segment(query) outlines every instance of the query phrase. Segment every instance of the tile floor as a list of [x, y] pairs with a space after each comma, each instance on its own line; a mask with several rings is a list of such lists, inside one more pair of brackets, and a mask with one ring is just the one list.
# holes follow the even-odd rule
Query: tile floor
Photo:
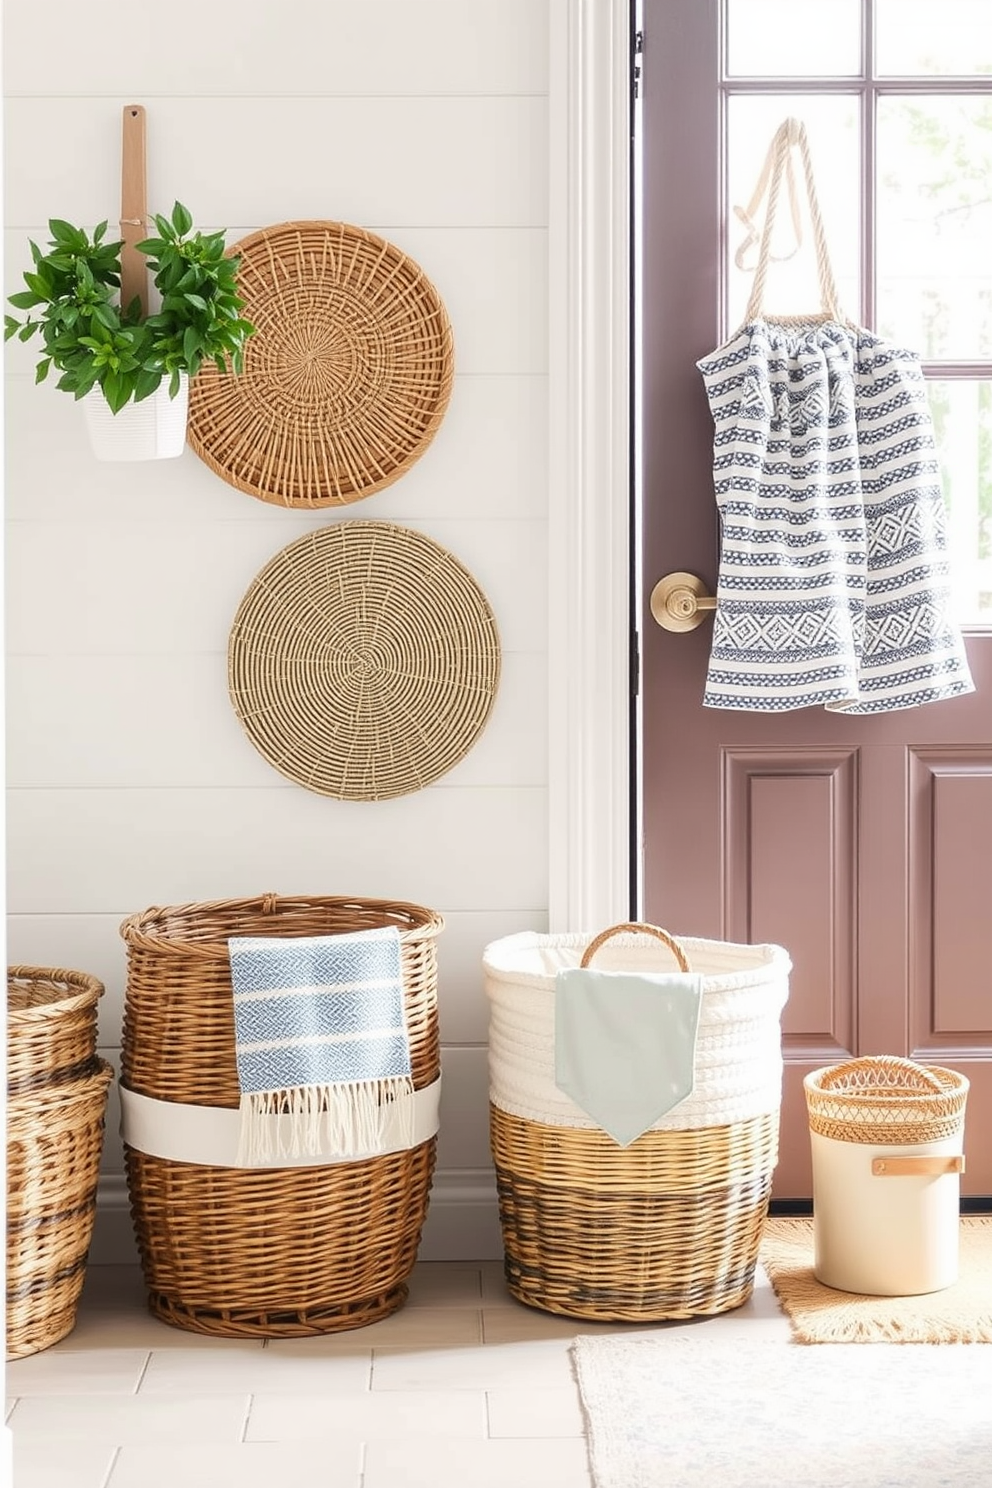
[[[169, 1327], [147, 1314], [138, 1268], [90, 1266], [75, 1331], [57, 1346], [6, 1365], [7, 1419], [14, 1441], [14, 1488], [385, 1488], [590, 1488], [583, 1421], [568, 1348], [576, 1333], [630, 1331], [552, 1317], [515, 1303], [504, 1289], [500, 1264], [424, 1263], [415, 1268], [408, 1304], [391, 1317], [365, 1328], [320, 1338], [261, 1342], [204, 1338]], [[693, 1330], [694, 1341], [720, 1345], [741, 1334], [787, 1345], [790, 1330], [762, 1273], [747, 1305], [720, 1318], [657, 1326], [661, 1332]]]

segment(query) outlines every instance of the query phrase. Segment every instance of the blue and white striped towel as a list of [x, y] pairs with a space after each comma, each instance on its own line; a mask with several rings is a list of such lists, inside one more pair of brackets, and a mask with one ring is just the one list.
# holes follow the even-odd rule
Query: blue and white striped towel
[[[404, 1011], [399, 931], [393, 926], [344, 935], [298, 938], [234, 937], [228, 941], [233, 983], [236, 1056], [241, 1099], [241, 1137], [238, 1161], [250, 1164], [329, 1151], [340, 1158], [380, 1150], [387, 1107], [413, 1091], [412, 1068]], [[267, 1118], [291, 1114], [289, 1146], [274, 1134], [286, 1125]], [[412, 1123], [412, 1101], [401, 1102], [409, 1109]]]

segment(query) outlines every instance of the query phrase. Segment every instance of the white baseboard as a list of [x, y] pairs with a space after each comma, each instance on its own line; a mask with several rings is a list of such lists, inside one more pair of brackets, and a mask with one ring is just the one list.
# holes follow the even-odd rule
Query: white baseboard
[[438, 1172], [435, 1176], [419, 1253], [420, 1260], [472, 1261], [503, 1260], [503, 1251], [498, 1212], [495, 1176], [491, 1168], [475, 1170], [450, 1170]]
[[[425, 1261], [477, 1261], [502, 1259], [503, 1252], [498, 1217], [495, 1178], [491, 1169], [442, 1170], [435, 1175], [418, 1258]], [[89, 1260], [92, 1265], [136, 1264], [138, 1260], [124, 1174], [106, 1174], [100, 1179], [97, 1213]]]
[[123, 1174], [101, 1174], [98, 1189], [96, 1218], [88, 1258], [89, 1264], [102, 1265], [125, 1264], [137, 1264], [138, 1259], [131, 1219], [125, 1178]]

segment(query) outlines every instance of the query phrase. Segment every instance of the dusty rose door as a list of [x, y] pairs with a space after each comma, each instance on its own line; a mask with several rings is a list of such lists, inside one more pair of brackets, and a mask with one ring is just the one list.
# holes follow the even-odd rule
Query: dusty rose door
[[[814, 160], [833, 107], [846, 110], [835, 150], [853, 152], [843, 177], [868, 204], [843, 218], [838, 273], [843, 298], [856, 318], [879, 327], [887, 306], [887, 276], [916, 273], [925, 307], [941, 294], [940, 274], [959, 277], [961, 193], [936, 227], [953, 238], [944, 259], [912, 264], [916, 235], [901, 244], [885, 238], [896, 180], [894, 142], [906, 137], [906, 172], [929, 172], [942, 191], [955, 170], [934, 159], [934, 127], [955, 144], [954, 120], [968, 110], [976, 181], [987, 179], [992, 147], [992, 86], [970, 36], [941, 71], [903, 73], [915, 56], [890, 0], [830, 0], [830, 34], [763, 49], [759, 27], [788, 6], [741, 0], [644, 0], [640, 136], [643, 142], [641, 267], [642, 651], [643, 910], [647, 918], [679, 933], [785, 945], [795, 962], [785, 1026], [786, 1076], [776, 1198], [805, 1198], [812, 1192], [802, 1078], [808, 1071], [862, 1053], [889, 1053], [952, 1066], [969, 1077], [965, 1193], [992, 1195], [992, 595], [992, 424], [991, 210], [976, 204], [987, 234], [975, 313], [921, 324], [922, 350], [945, 459], [953, 466], [952, 526], [961, 542], [964, 581], [977, 587], [966, 643], [977, 692], [946, 702], [858, 719], [811, 708], [776, 714], [728, 712], [701, 707], [713, 620], [682, 634], [662, 630], [647, 611], [652, 588], [667, 573], [688, 570], [716, 592], [718, 538], [712, 481], [713, 427], [696, 363], [740, 323], [741, 286], [730, 281], [738, 227], [727, 219], [727, 175], [753, 187], [771, 127], [751, 158], [735, 141], [789, 115], [808, 116]], [[918, 51], [927, 59], [948, 39], [922, 36]], [[912, 156], [919, 121], [927, 156]], [[884, 199], [859, 184], [879, 177]], [[846, 54], [838, 34], [854, 27]]]

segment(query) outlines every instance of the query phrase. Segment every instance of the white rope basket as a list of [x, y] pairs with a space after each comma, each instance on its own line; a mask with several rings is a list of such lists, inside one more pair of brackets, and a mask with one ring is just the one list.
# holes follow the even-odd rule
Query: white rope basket
[[[695, 1130], [745, 1121], [780, 1108], [782, 1072], [780, 1015], [788, 996], [789, 956], [782, 947], [686, 938], [677, 942], [693, 970], [703, 976], [703, 993], [697, 1037], [694, 1092], [650, 1128], [659, 1131]], [[526, 931], [491, 943], [482, 957], [490, 1009], [489, 1044], [490, 1097], [494, 1105], [525, 1120], [592, 1130], [597, 1124], [555, 1085], [555, 979], [558, 971], [579, 966], [592, 937], [587, 934], [542, 935]], [[611, 938], [596, 955], [596, 968], [604, 971], [657, 972], [672, 970], [672, 955], [654, 939], [626, 931]]]

